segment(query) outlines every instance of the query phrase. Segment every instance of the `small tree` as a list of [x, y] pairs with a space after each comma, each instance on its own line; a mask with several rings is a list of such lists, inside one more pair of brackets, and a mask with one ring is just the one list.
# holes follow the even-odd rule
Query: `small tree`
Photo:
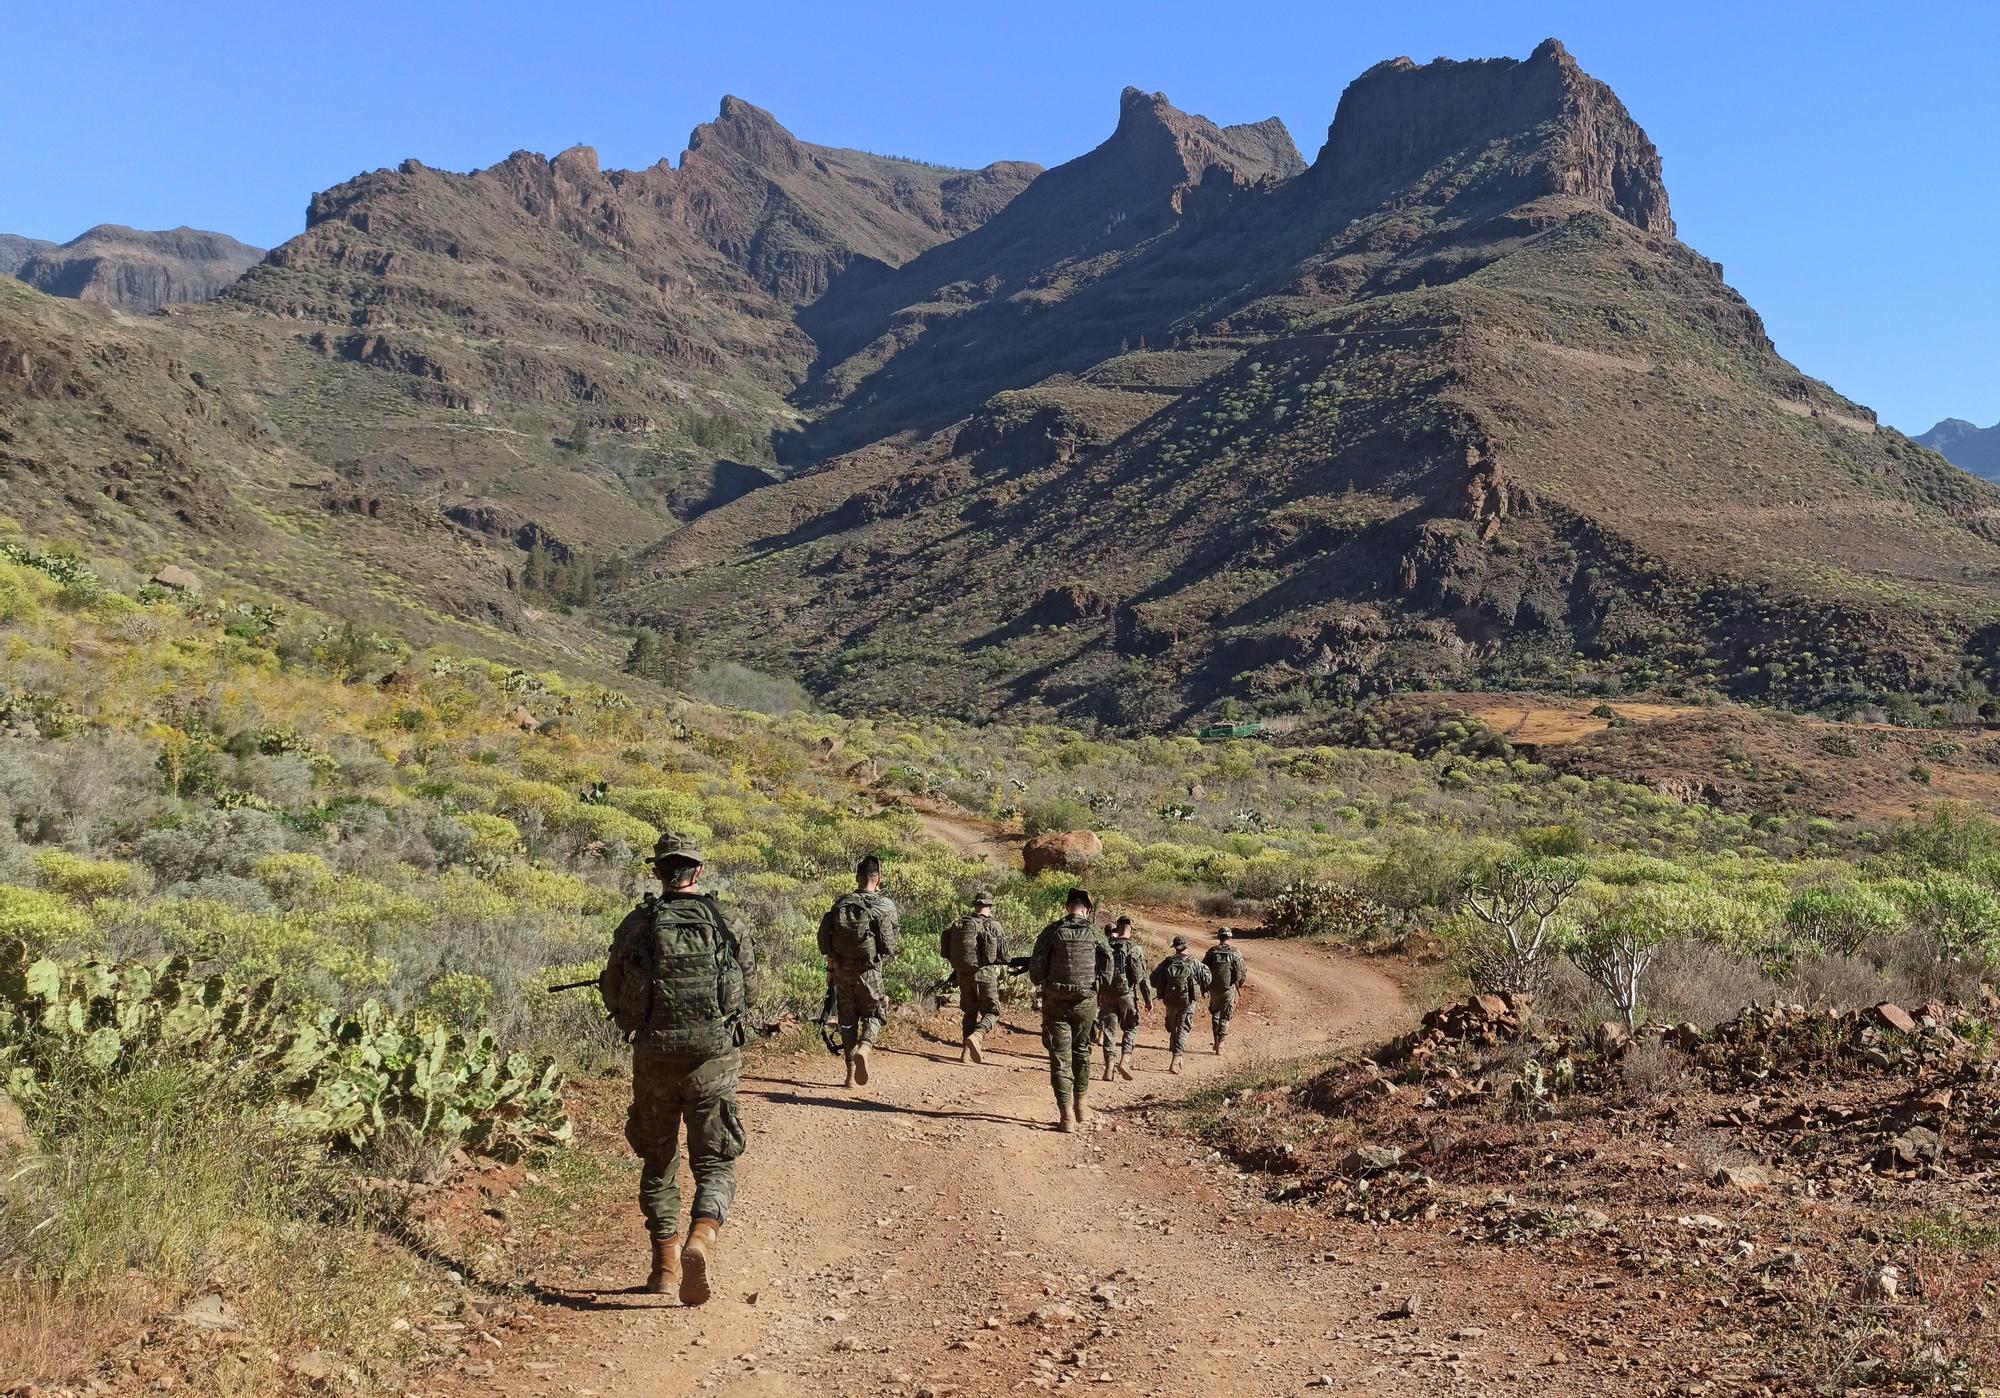
[[1565, 925], [1561, 914], [1584, 874], [1584, 866], [1576, 859], [1526, 854], [1496, 861], [1477, 873], [1466, 886], [1462, 903], [1482, 932], [1474, 953], [1474, 982], [1492, 990], [1531, 991], [1539, 988], [1545, 976], [1549, 952], [1558, 948]]
[[1628, 1033], [1637, 1031], [1642, 980], [1662, 946], [1683, 932], [1679, 889], [1642, 888], [1588, 919], [1570, 955], [1574, 963], [1604, 993], [1623, 1020]]

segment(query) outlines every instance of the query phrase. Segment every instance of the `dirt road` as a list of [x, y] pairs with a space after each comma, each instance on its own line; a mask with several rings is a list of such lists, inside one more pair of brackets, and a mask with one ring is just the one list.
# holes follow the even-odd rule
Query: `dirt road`
[[[1231, 1072], [1397, 1031], [1412, 1013], [1393, 982], [1369, 966], [1311, 946], [1245, 942], [1251, 974], [1226, 1060], [1198, 1051], [1185, 1078], [1170, 1077], [1158, 1013], [1146, 1025], [1137, 1082], [1093, 1085], [1094, 1131], [1056, 1134], [1045, 1059], [1025, 1009], [1010, 1011], [983, 1068], [959, 1065], [954, 1014], [893, 1024], [867, 1089], [842, 1090], [836, 1061], [821, 1052], [762, 1061], [746, 1074], [741, 1101], [750, 1136], [736, 1214], [724, 1231], [715, 1299], [698, 1310], [629, 1291], [643, 1270], [643, 1237], [634, 1205], [582, 1229], [574, 1257], [550, 1258], [541, 1287], [553, 1317], [528, 1347], [491, 1356], [492, 1373], [451, 1389], [466, 1394], [990, 1394], [1084, 1383], [1119, 1392], [1293, 1393], [1326, 1375], [1343, 1392], [1493, 1391], [1518, 1373], [1468, 1371], [1462, 1347], [1412, 1338], [1432, 1326], [1504, 1325], [1520, 1278], [1455, 1270], [1387, 1238], [1357, 1250], [1341, 1220], [1264, 1203], [1258, 1186], [1183, 1138], [1148, 1126], [1149, 1111]], [[1007, 857], [1004, 839], [932, 816], [928, 826], [967, 853]], [[1413, 1291], [1425, 1295], [1424, 1323], [1384, 1327], [1375, 1317]], [[1177, 925], [1157, 912], [1143, 919], [1155, 948]]]

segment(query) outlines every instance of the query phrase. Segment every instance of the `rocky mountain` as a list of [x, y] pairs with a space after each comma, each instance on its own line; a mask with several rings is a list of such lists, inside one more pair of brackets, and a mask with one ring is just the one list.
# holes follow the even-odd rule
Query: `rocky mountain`
[[[185, 227], [149, 232], [104, 223], [61, 245], [39, 244], [16, 262], [5, 242], [0, 242], [0, 268], [48, 295], [104, 304], [126, 312], [144, 314], [166, 306], [210, 300], [262, 258], [263, 251], [224, 235]], [[8, 240], [34, 244], [38, 240]]]
[[[977, 233], [920, 257], [864, 297], [836, 285], [799, 319], [821, 340], [826, 364], [794, 399], [813, 408], [804, 470], [700, 520], [657, 546], [618, 604], [633, 618], [692, 617], [766, 663], [801, 668], [837, 702], [981, 712], [1023, 706], [1153, 725], [1229, 695], [1276, 700], [1429, 683], [1550, 682], [1597, 670], [1636, 683], [1684, 682], [1796, 702], [1820, 702], [1845, 687], [1949, 688], [1989, 660], [2000, 609], [2000, 498], [1786, 363], [1716, 265], [1677, 241], [1657, 151], [1616, 97], [1552, 40], [1525, 60], [1379, 64], [1351, 84], [1311, 167], [1250, 163], [1142, 162], [1131, 152], [1134, 131], [1204, 129], [1131, 95], [1111, 142], [1038, 180]], [[1082, 203], [1076, 188], [1115, 191], [1116, 205]]]
[[54, 249], [57, 245], [49, 241], [8, 234], [0, 233], [0, 277], [13, 277], [21, 265], [31, 258]]
[[1989, 480], [2000, 480], [2000, 424], [1983, 429], [1964, 419], [1946, 418], [1913, 440], [1939, 453], [1963, 469]]
[[212, 302], [139, 322], [18, 292], [0, 298], [0, 474], [17, 517], [163, 552], [178, 538], [282, 593], [349, 579], [354, 610], [415, 608], [515, 634], [559, 625], [554, 603], [588, 605], [623, 623], [692, 624], [713, 653], [800, 675], [835, 703], [984, 715], [1003, 707], [1154, 728], [1234, 696], [1281, 707], [1406, 686], [1628, 683], [1819, 705], [1856, 693], [1984, 694], [2000, 641], [2000, 495], [1785, 362], [1717, 265], [1677, 240], [1658, 151], [1616, 96], [1552, 40], [1525, 59], [1379, 63], [1350, 84], [1310, 165], [1275, 120], [1225, 127], [1128, 88], [1104, 143], [1054, 170], [1007, 162], [967, 171], [812, 145], [732, 97], [674, 164], [607, 172], [586, 147], [457, 175], [407, 161], [315, 196], [305, 229]]

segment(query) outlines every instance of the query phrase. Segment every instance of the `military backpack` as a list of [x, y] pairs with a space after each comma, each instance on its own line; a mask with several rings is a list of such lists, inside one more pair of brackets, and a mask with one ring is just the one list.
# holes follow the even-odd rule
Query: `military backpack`
[[1160, 987], [1166, 995], [1184, 1003], [1194, 999], [1199, 988], [1198, 970], [1200, 964], [1187, 957], [1173, 956], [1163, 963], [1158, 972]]
[[829, 912], [830, 934], [828, 942], [832, 959], [845, 970], [864, 971], [877, 967], [881, 959], [876, 932], [876, 912], [871, 900], [859, 891], [841, 895]]
[[714, 1055], [741, 1044], [745, 994], [744, 977], [735, 942], [711, 894], [648, 898], [640, 917], [621, 930], [599, 979], [600, 993], [615, 1025], [632, 1041], [657, 1052], [693, 1056]]
[[1098, 957], [1103, 936], [1088, 922], [1066, 918], [1053, 925], [1054, 943], [1049, 960], [1045, 991], [1081, 995], [1093, 994], [1098, 989]]

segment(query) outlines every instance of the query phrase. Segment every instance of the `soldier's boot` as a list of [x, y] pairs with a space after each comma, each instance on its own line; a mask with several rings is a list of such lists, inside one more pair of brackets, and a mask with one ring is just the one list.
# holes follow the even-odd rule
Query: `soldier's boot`
[[970, 1055], [973, 1064], [983, 1064], [983, 1031], [975, 1030], [966, 1036], [965, 1047]]
[[962, 1038], [959, 1064], [965, 1065], [972, 1061], [971, 1056], [972, 1051], [970, 1036], [968, 1035]]
[[707, 1218], [698, 1218], [693, 1221], [686, 1241], [681, 1248], [679, 1298], [683, 1306], [703, 1305], [711, 1296], [709, 1273], [718, 1241], [719, 1221]]
[[1183, 1055], [1179, 1050], [1172, 1053], [1169, 1071], [1173, 1074], [1178, 1075], [1183, 1073]]
[[1113, 1081], [1114, 1071], [1114, 1052], [1111, 1046], [1107, 1045], [1104, 1050], [1104, 1062], [1102, 1080], [1108, 1082]]
[[1087, 1129], [1091, 1126], [1093, 1118], [1086, 1102], [1084, 1093], [1078, 1092], [1074, 1098], [1073, 1109], [1074, 1120], [1078, 1129]]
[[1068, 1099], [1058, 1098], [1059, 1120], [1056, 1128], [1059, 1132], [1067, 1134], [1073, 1132], [1075, 1128], [1075, 1120], [1071, 1103]]
[[1220, 1056], [1226, 1031], [1219, 1028], [1213, 1031], [1213, 1051], [1215, 1055]]
[[675, 1239], [669, 1238], [653, 1238], [651, 1242], [651, 1267], [643, 1289], [648, 1294], [665, 1294], [679, 1272], [679, 1254]]
[[844, 1055], [846, 1073], [843, 1087], [852, 1088], [856, 1083], [855, 1050], [848, 1049]]
[[869, 1081], [869, 1055], [872, 1045], [864, 1042], [857, 1045], [854, 1051], [851, 1064], [854, 1083], [865, 1087]]
[[1119, 1076], [1126, 1081], [1134, 1081], [1134, 1074], [1129, 1064], [1130, 1050], [1121, 1049], [1116, 1066]]

